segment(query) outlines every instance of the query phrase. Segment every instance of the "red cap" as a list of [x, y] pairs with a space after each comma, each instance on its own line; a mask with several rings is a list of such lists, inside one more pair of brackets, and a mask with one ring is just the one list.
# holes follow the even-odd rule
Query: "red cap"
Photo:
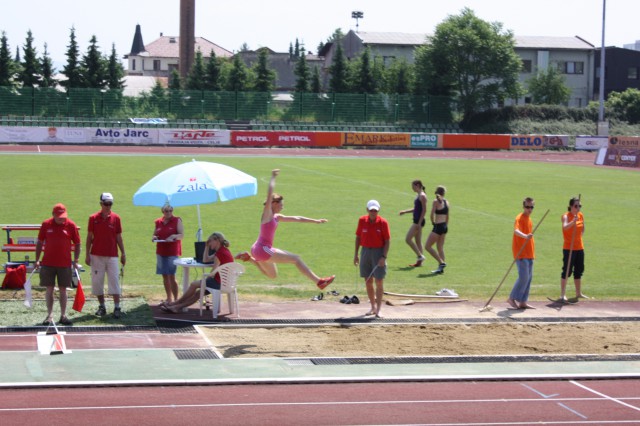
[[67, 218], [67, 212], [66, 208], [63, 204], [59, 203], [53, 207], [53, 213], [54, 217], [59, 218]]

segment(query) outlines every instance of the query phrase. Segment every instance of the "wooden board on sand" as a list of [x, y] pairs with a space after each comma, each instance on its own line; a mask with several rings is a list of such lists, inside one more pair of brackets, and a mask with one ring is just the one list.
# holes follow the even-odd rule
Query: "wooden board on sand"
[[405, 294], [389, 292], [385, 291], [384, 294], [389, 296], [402, 297], [414, 299], [457, 299], [460, 297], [458, 296], [454, 296], [426, 295]]
[[433, 303], [435, 304], [446, 303], [463, 302], [468, 300], [466, 299], [458, 299], [436, 300], [430, 300], [422, 299], [424, 300], [402, 299], [403, 300], [386, 299], [386, 304], [392, 306], [401, 306], [412, 305], [418, 303]]

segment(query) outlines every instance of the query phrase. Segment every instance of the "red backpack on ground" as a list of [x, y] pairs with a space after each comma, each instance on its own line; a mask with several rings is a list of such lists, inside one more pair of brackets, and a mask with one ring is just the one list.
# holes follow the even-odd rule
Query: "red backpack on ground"
[[26, 267], [23, 263], [19, 265], [5, 265], [5, 276], [2, 285], [2, 289], [23, 289], [26, 282]]

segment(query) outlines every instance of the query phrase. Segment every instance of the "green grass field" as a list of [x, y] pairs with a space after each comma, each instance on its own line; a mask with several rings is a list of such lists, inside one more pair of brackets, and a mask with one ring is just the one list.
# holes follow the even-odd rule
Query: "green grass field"
[[[279, 157], [221, 157], [201, 155], [196, 160], [224, 163], [259, 178], [258, 196], [201, 206], [205, 239], [213, 231], [225, 232], [234, 253], [249, 249], [258, 234], [260, 213], [271, 169], [281, 168], [276, 191], [285, 195], [285, 214], [329, 219], [325, 225], [281, 223], [274, 245], [299, 254], [318, 275], [337, 274], [334, 288], [342, 293], [362, 292], [362, 283], [353, 264], [354, 234], [357, 218], [365, 213], [366, 201], [375, 197], [382, 205], [381, 214], [390, 221], [392, 239], [385, 289], [405, 293], [432, 293], [444, 287], [454, 289], [464, 298], [484, 301], [491, 295], [512, 262], [511, 247], [512, 224], [525, 196], [535, 197], [534, 226], [547, 209], [551, 211], [536, 233], [537, 254], [531, 300], [541, 300], [559, 295], [562, 238], [560, 220], [570, 197], [581, 193], [585, 221], [586, 269], [583, 281], [583, 292], [600, 300], [640, 300], [640, 287], [635, 284], [639, 266], [637, 238], [640, 232], [638, 187], [640, 180], [638, 171], [521, 161]], [[128, 261], [125, 273], [124, 294], [162, 300], [165, 296], [160, 278], [155, 275], [155, 246], [150, 242], [154, 219], [160, 216], [159, 208], [132, 206], [132, 196], [143, 183], [164, 169], [191, 160], [192, 156], [98, 155], [5, 155], [0, 155], [1, 196], [0, 223], [39, 223], [50, 215], [52, 206], [59, 201], [67, 205], [69, 215], [80, 227], [84, 243], [88, 216], [99, 209], [98, 198], [103, 190], [115, 194], [114, 211], [122, 216]], [[411, 207], [415, 196], [409, 183], [418, 177], [426, 184], [430, 204], [436, 185], [446, 185], [451, 206], [450, 230], [445, 247], [448, 266], [445, 275], [429, 276], [436, 263], [430, 258], [422, 268], [409, 268], [415, 257], [403, 240], [411, 222], [410, 215], [399, 216], [397, 211]], [[240, 295], [246, 300], [307, 299], [318, 292], [315, 286], [290, 265], [281, 265], [279, 279], [269, 280], [251, 266], [241, 280]], [[174, 210], [184, 221], [186, 233], [182, 256], [192, 257], [198, 216], [195, 205]], [[495, 300], [506, 298], [516, 275], [515, 267]], [[570, 282], [568, 296], [574, 294]], [[431, 229], [425, 228], [424, 241]]]

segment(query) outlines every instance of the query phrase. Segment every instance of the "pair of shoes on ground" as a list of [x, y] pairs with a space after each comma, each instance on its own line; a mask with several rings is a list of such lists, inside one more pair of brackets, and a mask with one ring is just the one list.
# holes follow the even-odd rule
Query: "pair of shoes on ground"
[[360, 303], [359, 298], [355, 295], [351, 296], [353, 297], [345, 296], [340, 300], [340, 303], [349, 304], [358, 304]]
[[448, 265], [444, 262], [439, 264], [438, 269], [432, 271], [432, 273], [437, 274], [443, 274], [444, 272], [444, 268]]
[[[65, 316], [64, 316], [59, 319], [58, 324], [62, 325], [69, 326], [73, 325], [72, 321]], [[42, 322], [43, 327], [44, 326], [48, 326], [52, 325], [53, 321], [48, 318]]]
[[416, 263], [412, 264], [411, 264], [408, 266], [414, 267], [418, 267], [422, 266], [423, 261], [426, 259], [425, 256], [421, 255], [422, 256], [417, 257]]
[[317, 287], [321, 290], [323, 290], [334, 281], [335, 277], [335, 275], [331, 275], [333, 276], [323, 278], [318, 281], [317, 283]]
[[314, 296], [311, 300], [314, 301], [318, 301], [323, 300], [324, 296], [323, 293], [321, 293], [319, 294]]
[[[96, 312], [95, 315], [100, 317], [104, 317], [106, 314], [106, 307], [101, 305]], [[113, 312], [113, 316], [116, 320], [117, 319], [121, 318], [122, 312], [120, 307], [116, 307]]]
[[239, 253], [235, 256], [235, 259], [240, 260], [241, 260], [244, 262], [246, 262], [250, 260], [251, 258], [251, 256], [247, 251]]

